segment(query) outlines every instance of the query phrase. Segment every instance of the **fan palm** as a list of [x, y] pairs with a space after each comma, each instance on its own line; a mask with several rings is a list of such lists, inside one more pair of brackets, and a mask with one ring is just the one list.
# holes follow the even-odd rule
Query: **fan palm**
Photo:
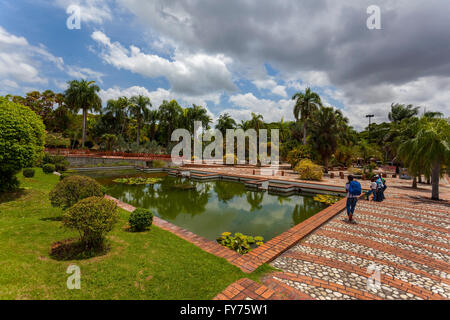
[[82, 147], [84, 147], [86, 139], [86, 132], [87, 112], [90, 110], [96, 112], [101, 111], [101, 100], [97, 93], [101, 90], [96, 84], [95, 86], [95, 81], [91, 81], [81, 80], [82, 81], [73, 80], [68, 82], [68, 87], [65, 93], [65, 101], [67, 105], [70, 109], [76, 113], [81, 109], [83, 113], [82, 136]]
[[137, 96], [130, 97], [130, 105], [128, 106], [128, 110], [131, 116], [135, 118], [137, 123], [137, 138], [136, 142], [139, 147], [140, 140], [140, 132], [143, 121], [146, 121], [149, 117], [149, 111], [148, 107], [152, 106], [150, 99], [151, 98], [141, 95]]
[[320, 96], [316, 93], [312, 92], [310, 88], [307, 88], [304, 93], [300, 92], [296, 93], [291, 99], [297, 102], [294, 107], [294, 115], [297, 121], [301, 119], [304, 123], [303, 128], [303, 144], [306, 144], [306, 135], [307, 121], [311, 116], [313, 112], [319, 108], [322, 104]]
[[219, 130], [225, 138], [226, 134], [226, 130], [229, 129], [235, 129], [237, 125], [235, 120], [233, 118], [232, 119], [228, 113], [223, 113], [225, 114], [220, 115], [217, 125], [216, 124], [215, 129]]

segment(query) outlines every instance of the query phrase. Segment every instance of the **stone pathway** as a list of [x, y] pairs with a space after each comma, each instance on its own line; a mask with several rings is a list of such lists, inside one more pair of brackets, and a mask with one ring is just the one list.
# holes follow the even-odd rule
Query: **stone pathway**
[[[332, 300], [369, 299], [375, 300], [384, 299], [407, 300], [418, 299], [450, 299], [450, 203], [442, 202], [420, 201], [404, 197], [397, 197], [386, 200], [382, 204], [360, 200], [355, 213], [357, 224], [349, 224], [343, 220], [347, 217], [345, 212], [340, 213], [273, 261], [270, 264], [281, 271], [262, 278], [262, 286], [273, 291], [270, 299], [309, 299]], [[220, 296], [229, 299], [265, 299], [251, 292], [253, 287], [244, 288], [235, 297]]]
[[388, 199], [382, 203], [376, 203], [360, 200], [355, 215], [357, 224], [349, 224], [344, 221], [346, 214], [342, 213], [329, 221], [301, 242], [274, 260], [271, 265], [283, 271], [272, 275], [263, 281], [267, 283], [274, 279], [316, 299], [450, 299], [450, 203], [419, 202], [411, 199]]

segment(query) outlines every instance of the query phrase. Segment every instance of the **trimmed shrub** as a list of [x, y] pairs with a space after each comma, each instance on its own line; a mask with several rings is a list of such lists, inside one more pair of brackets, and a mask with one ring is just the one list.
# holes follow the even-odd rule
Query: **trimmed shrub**
[[132, 230], [137, 232], [146, 230], [147, 229], [152, 225], [153, 221], [153, 214], [150, 210], [142, 208], [136, 208], [131, 214], [129, 218], [129, 224]]
[[49, 174], [50, 174], [56, 171], [56, 168], [54, 164], [46, 163], [48, 164], [44, 164], [42, 168], [44, 173]]
[[238, 160], [237, 156], [234, 154], [227, 154], [223, 156], [223, 164], [227, 164], [227, 159], [229, 158], [234, 163], [232, 164], [237, 164]]
[[52, 155], [46, 152], [43, 158], [43, 164], [54, 164], [55, 166], [55, 170], [59, 172], [64, 171], [66, 171], [69, 165], [69, 162], [67, 161], [65, 156], [57, 155]]
[[28, 107], [17, 103], [12, 102], [5, 98], [0, 97], [0, 192], [9, 191], [18, 187], [20, 185], [15, 175], [23, 168], [30, 167], [43, 156], [45, 137], [45, 128], [41, 118]]
[[117, 206], [113, 201], [100, 197], [90, 197], [80, 201], [66, 211], [64, 213], [62, 222], [65, 227], [77, 230], [80, 235], [80, 241], [84, 244], [87, 249], [102, 247], [104, 243], [106, 233], [112, 230], [114, 224], [118, 221], [119, 217]]
[[103, 188], [98, 182], [93, 179], [88, 177], [82, 176], [73, 175], [73, 176], [63, 178], [54, 188], [50, 193], [49, 197], [51, 202], [52, 206], [57, 207], [61, 207], [62, 209], [66, 209], [72, 206], [79, 201], [86, 198], [95, 196], [100, 197], [104, 196]]
[[295, 166], [295, 171], [299, 173], [300, 177], [300, 179], [305, 180], [314, 180], [318, 181], [322, 180], [323, 175], [323, 171], [322, 167], [318, 165], [313, 163], [311, 160], [305, 159], [301, 161], [300, 161], [296, 167]]
[[31, 168], [26, 168], [24, 169], [23, 170], [23, 176], [27, 178], [31, 178], [34, 177], [35, 173], [35, 170]]

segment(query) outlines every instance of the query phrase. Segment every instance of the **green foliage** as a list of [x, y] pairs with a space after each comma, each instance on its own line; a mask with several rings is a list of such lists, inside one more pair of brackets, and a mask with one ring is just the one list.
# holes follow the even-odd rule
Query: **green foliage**
[[84, 244], [86, 248], [94, 248], [102, 246], [104, 242], [104, 238], [107, 233], [112, 230], [114, 224], [118, 221], [119, 217], [117, 206], [113, 201], [100, 197], [91, 197], [81, 200], [64, 212], [62, 222], [65, 227], [77, 230], [80, 235], [80, 241]]
[[216, 241], [223, 246], [224, 246], [241, 254], [245, 254], [252, 250], [252, 247], [259, 246], [263, 244], [264, 238], [259, 236], [255, 237], [243, 235], [242, 233], [236, 233], [233, 237], [230, 232], [224, 232]]
[[287, 156], [287, 160], [291, 165], [294, 169], [300, 161], [304, 159], [311, 159], [312, 157], [312, 150], [310, 145], [297, 145], [296, 147], [289, 152]]
[[160, 178], [156, 178], [136, 177], [132, 177], [130, 178], [118, 178], [113, 180], [113, 182], [118, 183], [130, 185], [138, 185], [155, 184], [162, 181], [162, 179]]
[[34, 177], [35, 173], [35, 170], [32, 168], [26, 168], [24, 169], [23, 170], [23, 176], [27, 178], [31, 178]]
[[65, 178], [58, 183], [50, 193], [49, 197], [51, 202], [52, 206], [56, 207], [60, 207], [66, 209], [72, 206], [79, 201], [86, 198], [95, 196], [99, 197], [103, 196], [104, 192], [103, 188], [98, 182], [91, 178], [84, 176], [80, 176], [75, 175]]
[[155, 168], [163, 168], [167, 167], [167, 163], [165, 161], [161, 160], [154, 160], [152, 163], [152, 167]]
[[48, 133], [46, 139], [46, 141], [45, 146], [49, 148], [69, 148], [70, 146], [70, 139], [68, 138], [64, 138], [62, 134], [60, 133]]
[[30, 108], [20, 104], [12, 102], [0, 96], [0, 192], [11, 190], [19, 186], [15, 176], [22, 168], [32, 166], [43, 154], [45, 139], [45, 128], [41, 119]]
[[129, 218], [129, 224], [132, 230], [137, 232], [146, 230], [147, 229], [152, 225], [153, 221], [153, 214], [150, 210], [142, 208], [136, 208], [131, 214]]
[[325, 204], [329, 206], [334, 204], [341, 200], [340, 199], [338, 196], [328, 195], [319, 194], [314, 197], [314, 200]]
[[58, 155], [52, 155], [48, 153], [45, 153], [42, 161], [44, 165], [47, 164], [51, 164], [55, 165], [55, 170], [59, 172], [62, 171], [66, 171], [69, 165], [69, 163], [64, 156]]
[[351, 168], [348, 168], [348, 172], [352, 174], [352, 175], [356, 175], [359, 176], [363, 174], [363, 170], [358, 168], [353, 167], [349, 167]]
[[54, 164], [46, 163], [48, 164], [44, 164], [42, 168], [44, 173], [49, 174], [50, 174], [56, 171], [56, 168]]
[[318, 165], [313, 163], [311, 160], [305, 159], [301, 161], [300, 161], [294, 170], [299, 173], [300, 179], [305, 180], [314, 180], [318, 181], [322, 180], [323, 175], [323, 171], [322, 167]]

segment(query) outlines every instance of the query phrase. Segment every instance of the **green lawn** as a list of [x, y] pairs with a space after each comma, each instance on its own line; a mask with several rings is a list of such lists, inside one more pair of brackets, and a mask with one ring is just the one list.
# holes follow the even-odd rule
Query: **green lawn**
[[[129, 214], [121, 210], [121, 220], [108, 237], [112, 247], [107, 255], [86, 260], [68, 261], [56, 261], [49, 256], [50, 247], [53, 242], [75, 237], [76, 233], [64, 229], [56, 218], [61, 215], [60, 209], [52, 208], [48, 199], [48, 193], [59, 180], [57, 176], [43, 174], [41, 169], [37, 168], [35, 177], [30, 179], [19, 176], [21, 183], [21, 191], [11, 194], [0, 195], [0, 299], [211, 299], [231, 283], [246, 276], [257, 282], [261, 275], [273, 269], [266, 265], [249, 275], [222, 259], [207, 253], [172, 234], [153, 226], [150, 231], [143, 233], [130, 233], [123, 230]], [[81, 269], [81, 290], [69, 290], [66, 286], [67, 277], [66, 270], [70, 264], [77, 264]]]

